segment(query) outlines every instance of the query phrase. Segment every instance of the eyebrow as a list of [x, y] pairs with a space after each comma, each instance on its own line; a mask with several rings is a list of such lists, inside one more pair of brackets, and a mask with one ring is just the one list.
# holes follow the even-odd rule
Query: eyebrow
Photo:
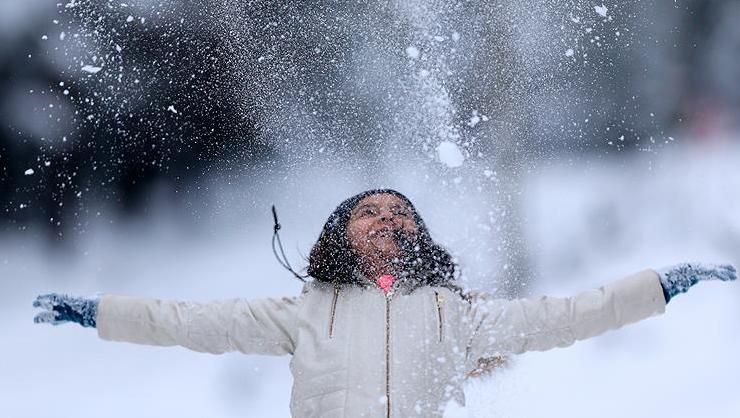
[[[370, 203], [366, 203], [355, 207], [352, 211], [353, 213], [360, 210], [364, 208], [376, 208], [379, 206], [376, 204]], [[402, 209], [408, 211], [410, 211], [410, 207], [406, 205], [397, 204], [393, 204], [389, 206], [392, 209]]]

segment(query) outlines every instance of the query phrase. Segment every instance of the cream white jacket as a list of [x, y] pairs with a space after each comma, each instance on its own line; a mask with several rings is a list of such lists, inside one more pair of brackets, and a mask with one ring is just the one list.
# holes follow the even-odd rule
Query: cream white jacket
[[464, 298], [447, 288], [426, 286], [410, 290], [397, 285], [387, 296], [378, 287], [334, 286], [318, 282], [308, 283], [298, 297], [254, 300], [234, 299], [202, 303], [109, 296], [103, 296], [98, 307], [97, 330], [102, 339], [163, 346], [179, 345], [197, 351], [217, 354], [232, 351], [248, 354], [292, 355], [291, 370], [294, 380], [290, 408], [294, 417], [440, 417], [449, 398], [464, 404], [462, 388], [465, 378], [494, 363], [497, 356], [562, 347], [665, 311], [665, 302], [658, 276], [653, 270], [646, 270], [601, 287], [567, 298], [545, 297], [515, 300], [494, 299], [483, 296]]

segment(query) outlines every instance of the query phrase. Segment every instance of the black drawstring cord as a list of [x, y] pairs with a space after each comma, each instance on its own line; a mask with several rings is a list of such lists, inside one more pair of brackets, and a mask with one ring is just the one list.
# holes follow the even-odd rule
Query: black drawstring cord
[[[272, 239], [272, 247], [273, 253], [275, 257], [282, 267], [291, 272], [294, 276], [300, 280], [305, 283], [306, 282], [305, 278], [309, 276], [302, 276], [295, 272], [289, 262], [285, 253], [279, 236], [279, 232], [281, 225], [279, 224], [275, 206], [272, 204], [272, 211], [274, 222], [274, 231]], [[280, 251], [280, 255], [279, 256], [275, 246], [276, 242]]]

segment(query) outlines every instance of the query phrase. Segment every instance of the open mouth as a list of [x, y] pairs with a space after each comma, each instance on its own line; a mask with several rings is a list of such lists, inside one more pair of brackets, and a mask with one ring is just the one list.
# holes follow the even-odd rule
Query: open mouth
[[385, 228], [380, 228], [375, 230], [371, 230], [368, 234], [369, 239], [370, 238], [381, 237], [393, 237], [394, 235], [394, 231], [393, 229], [384, 227]]

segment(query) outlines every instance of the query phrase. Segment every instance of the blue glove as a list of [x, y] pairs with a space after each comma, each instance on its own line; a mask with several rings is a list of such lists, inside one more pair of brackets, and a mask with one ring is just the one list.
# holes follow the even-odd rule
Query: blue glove
[[52, 293], [38, 296], [33, 303], [33, 307], [45, 309], [34, 317], [34, 323], [48, 323], [54, 325], [58, 325], [67, 322], [74, 322], [78, 323], [84, 327], [96, 327], [96, 317], [99, 298], [86, 298]]
[[656, 271], [659, 275], [666, 301], [667, 304], [673, 296], [686, 292], [690, 287], [701, 281], [710, 280], [719, 280], [726, 281], [737, 280], [736, 271], [735, 267], [729, 264], [682, 263], [665, 267]]

